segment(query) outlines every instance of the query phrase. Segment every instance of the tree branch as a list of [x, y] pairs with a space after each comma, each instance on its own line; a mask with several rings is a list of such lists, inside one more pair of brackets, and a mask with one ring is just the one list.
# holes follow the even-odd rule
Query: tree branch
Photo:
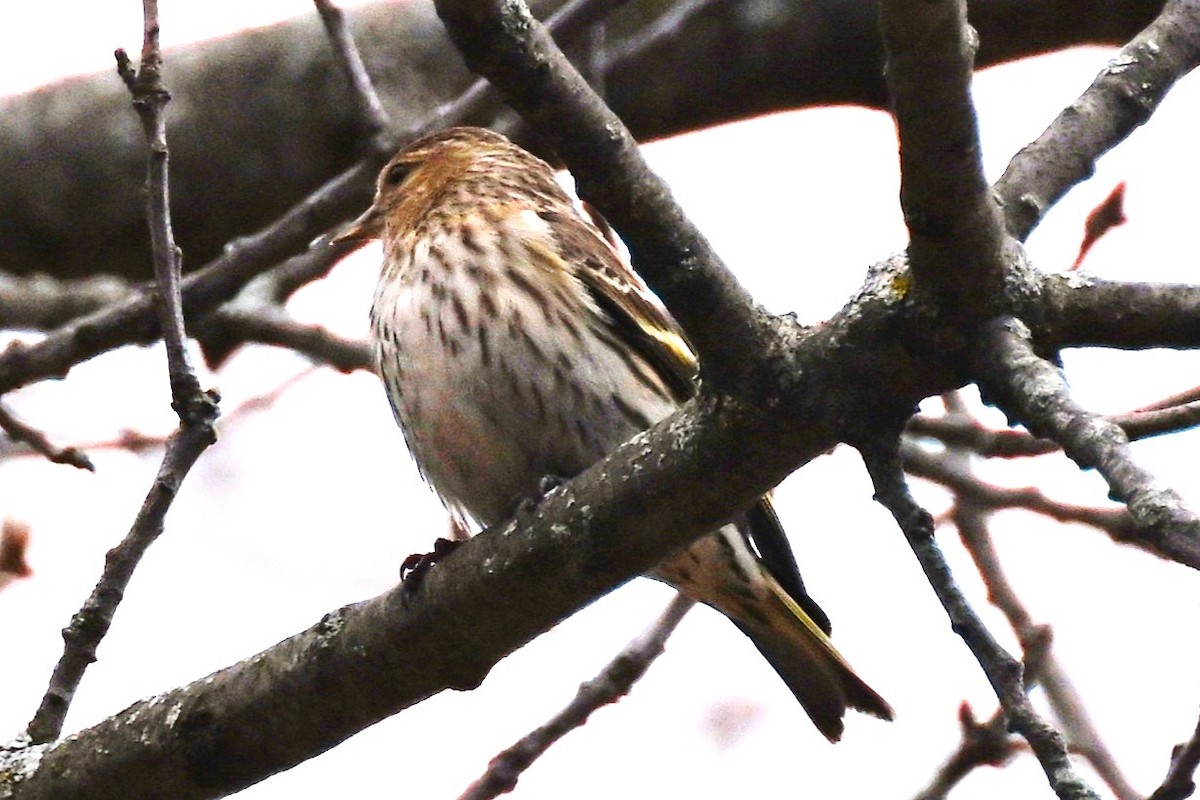
[[371, 139], [389, 133], [392, 129], [391, 120], [375, 90], [374, 86], [353, 38], [346, 27], [344, 13], [328, 0], [315, 0], [315, 6], [332, 44], [339, 63], [352, 90], [352, 99], [366, 136]]
[[875, 499], [892, 513], [950, 619], [955, 632], [961, 636], [979, 662], [1008, 717], [1010, 729], [1019, 733], [1029, 742], [1055, 793], [1063, 800], [1099, 800], [1098, 796], [1076, 772], [1070, 762], [1063, 737], [1036, 713], [1025, 692], [1021, 664], [1000, 647], [966, 600], [956, 582], [935, 541], [932, 517], [913, 500], [903, 476], [897, 444], [858, 445], [875, 488]]
[[1004, 204], [1009, 233], [1023, 242], [1045, 214], [1068, 190], [1093, 174], [1096, 161], [1148, 120], [1175, 81], [1200, 64], [1200, 8], [1194, 0], [1168, 0], [1160, 15], [1116, 55], [1079, 99], [1064, 110], [1039, 138], [1016, 154], [995, 187]]
[[1095, 468], [1107, 482], [1113, 499], [1126, 504], [1137, 528], [1149, 547], [1183, 564], [1200, 569], [1200, 521], [1173, 490], [1160, 485], [1149, 472], [1138, 466], [1132, 457], [1126, 435], [1117, 425], [1078, 406], [1070, 397], [1066, 384], [1058, 369], [1034, 353], [1029, 329], [1019, 320], [1001, 318], [987, 327], [977, 359], [978, 376], [991, 399], [1013, 418], [1020, 421], [1034, 434], [1060, 442], [1065, 453], [1083, 469]]
[[902, 180], [900, 201], [910, 236], [908, 250], [916, 291], [925, 294], [946, 312], [965, 318], [977, 317], [1004, 295], [1003, 279], [1012, 254], [1005, 252], [1002, 223], [984, 178], [977, 122], [969, 91], [978, 36], [967, 23], [966, 0], [933, 2], [882, 0], [879, 12], [887, 58], [886, 75], [899, 137]]
[[35, 452], [44, 456], [53, 463], [66, 464], [81, 469], [94, 472], [96, 468], [85, 452], [76, 447], [60, 448], [52, 444], [43, 433], [15, 416], [7, 406], [0, 401], [0, 427], [12, 441], [25, 443]]
[[1184, 284], [1163, 284], [1101, 280], [1074, 275], [1046, 275], [1042, 283], [1043, 293], [1041, 314], [1033, 318], [1044, 324], [1050, 342], [1059, 347], [1099, 346], [1132, 349], [1159, 347], [1189, 348], [1200, 346], [1200, 287]]
[[584, 725], [592, 713], [605, 705], [616, 702], [628, 692], [664, 650], [666, 641], [696, 601], [677, 593], [657, 621], [639, 637], [630, 643], [593, 679], [581, 685], [577, 694], [570, 704], [550, 720], [492, 759], [485, 773], [468, 787], [458, 800], [489, 800], [514, 789], [521, 774], [552, 745], [571, 731]]
[[106, 634], [125, 589], [146, 550], [163, 530], [163, 520], [187, 473], [198, 457], [215, 439], [213, 425], [218, 413], [216, 392], [202, 392], [187, 355], [180, 296], [180, 254], [174, 243], [170, 228], [167, 153], [162, 108], [168, 98], [160, 78], [159, 27], [156, 0], [143, 0], [144, 36], [141, 66], [135, 75], [123, 51], [117, 50], [118, 69], [130, 88], [135, 108], [143, 119], [149, 153], [147, 214], [154, 248], [159, 319], [166, 336], [172, 405], [179, 417], [179, 427], [170, 440], [154, 483], [126, 539], [109, 553], [104, 571], [91, 596], [63, 632], [66, 647], [50, 679], [49, 687], [26, 731], [31, 741], [38, 745], [59, 737], [67, 711], [88, 665], [96, 660], [96, 647]]

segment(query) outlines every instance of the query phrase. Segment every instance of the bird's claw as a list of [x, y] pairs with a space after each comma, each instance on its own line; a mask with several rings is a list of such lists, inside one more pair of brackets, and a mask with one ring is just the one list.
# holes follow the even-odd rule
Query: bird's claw
[[435, 540], [432, 552], [426, 553], [412, 554], [405, 558], [400, 567], [400, 577], [405, 599], [412, 597], [432, 567], [456, 549], [461, 542], [439, 537]]

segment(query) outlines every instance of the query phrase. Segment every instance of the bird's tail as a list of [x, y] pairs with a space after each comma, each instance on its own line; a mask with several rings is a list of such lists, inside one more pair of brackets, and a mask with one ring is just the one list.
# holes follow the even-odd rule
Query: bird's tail
[[763, 498], [739, 525], [728, 525], [710, 536], [703, 537], [659, 566], [655, 574], [689, 596], [722, 612], [746, 634], [788, 686], [818, 728], [831, 741], [838, 741], [843, 731], [843, 717], [848, 707], [888, 720], [894, 718], [890, 705], [857, 675], [829, 640], [829, 619], [806, 592], [791, 551], [768, 498]]
[[858, 676], [824, 632], [785, 590], [764, 569], [763, 576], [770, 591], [768, 600], [757, 604], [753, 615], [726, 613], [750, 639], [783, 680], [823, 735], [832, 742], [836, 742], [844, 731], [843, 718], [847, 707], [890, 721], [895, 714], [887, 702]]

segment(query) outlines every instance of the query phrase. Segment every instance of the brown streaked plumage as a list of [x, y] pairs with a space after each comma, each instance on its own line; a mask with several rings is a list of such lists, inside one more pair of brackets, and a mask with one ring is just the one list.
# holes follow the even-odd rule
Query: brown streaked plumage
[[[693, 392], [697, 363], [678, 325], [592, 222], [579, 213], [546, 164], [494, 132], [458, 127], [420, 139], [398, 153], [380, 173], [374, 203], [340, 239], [382, 238], [385, 258], [370, 317], [378, 367], [394, 412], [419, 469], [447, 505], [489, 526], [510, 516], [521, 501], [536, 496], [543, 476], [571, 477], [603, 457], [610, 449], [667, 415]], [[890, 720], [891, 707], [855, 674], [829, 641], [829, 619], [805, 591], [792, 552], [767, 496], [752, 511], [664, 562], [654, 575], [729, 617], [759, 648], [827, 739], [839, 739], [847, 706]]]

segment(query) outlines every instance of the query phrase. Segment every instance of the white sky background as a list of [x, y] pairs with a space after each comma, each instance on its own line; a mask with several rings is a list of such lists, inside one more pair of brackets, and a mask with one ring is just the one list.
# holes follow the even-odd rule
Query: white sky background
[[[628, 697], [558, 744], [520, 780], [519, 798], [767, 795], [905, 798], [921, 787], [958, 740], [956, 709], [965, 698], [985, 718], [996, 706], [985, 680], [947, 621], [893, 523], [875, 504], [857, 457], [845, 447], [788, 479], [778, 500], [811, 592], [833, 617], [838, 646], [899, 713], [891, 726], [851, 714], [842, 744], [827, 745], [771, 670], [736, 629], [706, 609], [690, 614], [661, 660]], [[272, 408], [231, 420], [185, 484], [161, 537], [141, 566], [71, 710], [68, 732], [89, 725], [152, 693], [204, 676], [303, 629], [334, 608], [387, 590], [401, 560], [446, 530], [440, 507], [415, 476], [375, 378], [321, 370], [288, 390]], [[867, 266], [903, 245], [893, 128], [883, 113], [832, 108], [779, 116], [647, 147], [648, 156], [749, 289], [772, 308], [814, 323], [834, 313], [858, 286]], [[1100, 533], [1012, 512], [995, 518], [995, 536], [1011, 577], [1037, 620], [1054, 624], [1057, 651], [1130, 779], [1146, 793], [1162, 778], [1172, 746], [1192, 732], [1200, 700], [1200, 592], [1193, 572], [1111, 544]], [[599, 602], [500, 664], [477, 692], [445, 693], [352, 739], [334, 751], [240, 794], [243, 798], [456, 797], [496, 752], [550, 716], [666, 603], [668, 590], [641, 579]], [[34, 577], [0, 593], [3, 645], [0, 740], [16, 734], [30, 717], [61, 649], [60, 630], [91, 589], [107, 550], [127, 531], [162, 455], [96, 450], [94, 476], [31, 458], [0, 462], [0, 514], [31, 523]], [[1088, 272], [1113, 279], [1196, 280], [1195, 195], [1200, 169], [1194, 146], [1200, 82], [1184, 80], [1146, 127], [1101, 163], [1097, 176], [1065, 199], [1028, 243], [1034, 264], [1051, 271], [1071, 264], [1087, 212], [1120, 180], [1128, 180], [1127, 225], [1106, 235], [1087, 260]], [[122, 428], [165, 434], [173, 424], [161, 348], [122, 350], [81, 366], [65, 381], [40, 384], [12, 398], [18, 410], [62, 443], [109, 440]], [[140, 50], [140, 4], [19, 4], [0, 29], [0, 94], [16, 92], [79, 70], [110, 70], [112, 49]], [[1092, 80], [1110, 54], [1087, 49], [982, 72], [975, 87], [990, 178]], [[1099, 411], [1122, 411], [1198, 383], [1200, 363], [1191, 353], [1067, 353], [1068, 375], [1080, 401]], [[348, 335], [362, 336], [379, 253], [370, 249], [292, 303], [295, 313]], [[313, 10], [295, 2], [163, 3], [163, 41], [170, 46]], [[221, 387], [225, 413], [306, 368], [302, 358], [253, 348], [204, 383]], [[1104, 484], [1057, 457], [990, 466], [987, 475], [1079, 502], [1103, 503]], [[1134, 446], [1143, 463], [1198, 505], [1200, 486], [1188, 458], [1199, 440], [1190, 433]], [[1035, 760], [1025, 755], [1007, 770], [977, 770], [956, 797], [1050, 796]], [[939, 537], [979, 610], [1011, 646], [1000, 615], [989, 607], [952, 530]], [[921, 495], [935, 512], [945, 507], [942, 494], [928, 489]]]

